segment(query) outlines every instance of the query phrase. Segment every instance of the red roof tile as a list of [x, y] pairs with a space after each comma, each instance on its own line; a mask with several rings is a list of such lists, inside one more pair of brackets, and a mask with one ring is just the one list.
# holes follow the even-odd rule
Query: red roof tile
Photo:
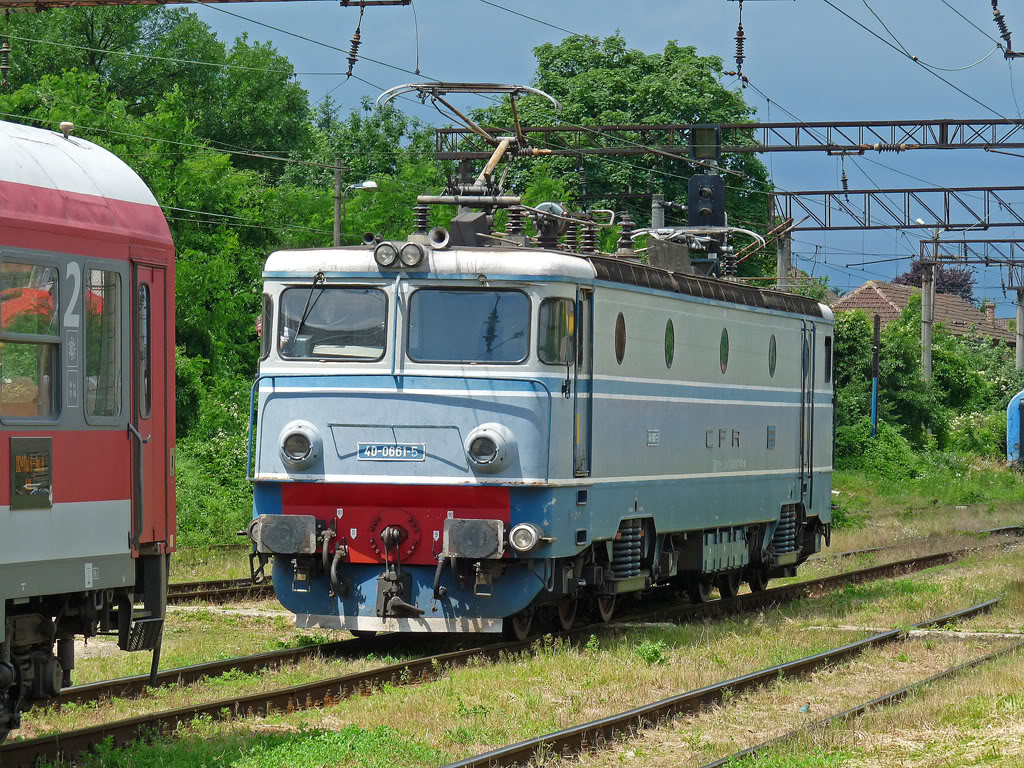
[[[898, 316], [907, 305], [911, 296], [921, 291], [917, 287], [872, 280], [833, 303], [831, 308], [836, 312], [860, 309], [870, 314], [879, 314], [883, 327]], [[1015, 336], [999, 318], [993, 324], [989, 322], [984, 313], [960, 297], [952, 294], [936, 293], [935, 321], [944, 325], [949, 332], [955, 335], [965, 335], [974, 332], [1015, 345]]]

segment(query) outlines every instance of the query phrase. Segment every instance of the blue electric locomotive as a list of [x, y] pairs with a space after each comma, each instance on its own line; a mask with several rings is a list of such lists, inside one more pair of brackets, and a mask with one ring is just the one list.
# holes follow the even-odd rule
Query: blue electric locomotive
[[537, 608], [554, 608], [562, 627], [571, 625], [585, 600], [607, 621], [619, 596], [668, 583], [687, 589], [694, 600], [706, 600], [714, 586], [732, 596], [744, 580], [757, 591], [773, 576], [789, 575], [829, 537], [832, 460], [832, 312], [812, 299], [644, 265], [626, 250], [616, 257], [554, 246], [530, 247], [520, 234], [487, 235], [477, 213], [459, 216], [450, 229], [429, 232], [420, 228], [407, 242], [369, 242], [364, 246], [274, 253], [265, 264], [262, 364], [254, 390], [254, 557], [272, 565], [274, 590], [301, 625], [356, 631], [529, 632]]

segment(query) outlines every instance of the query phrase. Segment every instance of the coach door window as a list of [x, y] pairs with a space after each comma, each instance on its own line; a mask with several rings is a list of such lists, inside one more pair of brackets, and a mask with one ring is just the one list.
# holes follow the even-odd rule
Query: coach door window
[[571, 365], [574, 361], [574, 341], [575, 304], [574, 300], [565, 298], [546, 298], [541, 303], [539, 317], [538, 344], [538, 355], [541, 362], [554, 365]]
[[151, 348], [150, 339], [151, 329], [150, 288], [148, 284], [143, 283], [139, 285], [138, 304], [138, 373], [139, 379], [137, 383], [139, 393], [140, 413], [140, 418], [149, 418], [151, 411], [152, 390], [151, 369]]
[[87, 417], [114, 418], [120, 415], [122, 382], [121, 369], [121, 305], [120, 276], [117, 272], [89, 268], [84, 287], [86, 311], [85, 346], [86, 389], [85, 400]]
[[4, 261], [0, 268], [0, 415], [5, 421], [21, 419], [36, 420], [53, 420], [59, 413], [57, 373], [60, 357], [58, 306], [58, 271], [54, 267], [20, 262]]

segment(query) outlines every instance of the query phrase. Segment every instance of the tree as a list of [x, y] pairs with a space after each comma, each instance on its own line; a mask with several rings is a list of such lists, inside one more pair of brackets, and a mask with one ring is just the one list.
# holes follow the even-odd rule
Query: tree
[[[719, 57], [698, 55], [696, 48], [669, 41], [661, 53], [648, 54], [628, 47], [624, 38], [618, 34], [605, 38], [573, 35], [558, 43], [546, 43], [534, 49], [538, 64], [533, 84], [558, 99], [563, 109], [556, 113], [547, 101], [538, 97], [525, 97], [518, 102], [522, 125], [552, 125], [694, 123], [735, 123], [750, 120], [754, 113], [739, 92], [726, 89], [719, 80], [724, 68]], [[531, 163], [549, 165], [552, 177], [561, 179], [570, 190], [590, 195], [648, 191], [663, 192], [668, 200], [686, 201], [689, 176], [706, 171], [690, 162], [652, 155], [639, 155], [628, 160], [562, 156], [513, 165], [509, 175], [508, 189], [523, 192], [529, 183], [528, 169]], [[750, 154], [723, 157], [727, 188], [727, 206], [730, 222], [764, 229], [771, 213], [771, 186], [765, 166]], [[485, 124], [510, 134], [513, 121], [508, 101], [477, 111], [474, 115]], [[648, 204], [609, 199], [586, 202], [594, 207], [628, 209], [638, 223], [650, 222]], [[769, 274], [774, 267], [774, 250], [763, 252], [740, 265], [741, 274]], [[638, 144], [649, 144], [642, 131], [626, 137]]]
[[[938, 263], [935, 267], [936, 292], [956, 295], [970, 302], [974, 303], [973, 289], [976, 284], [974, 271], [966, 267], [947, 266]], [[908, 271], [894, 278], [893, 283], [903, 285], [922, 287], [924, 268], [920, 260], [915, 259], [911, 264]]]
[[[134, 6], [59, 9], [37, 14], [15, 14], [11, 21], [13, 51], [10, 79], [16, 86], [40, 81], [44, 76], [76, 71], [95, 74], [111, 95], [122, 101], [127, 112], [138, 117], [153, 112], [163, 96], [175, 88], [194, 127], [194, 133], [222, 147], [284, 154], [302, 147], [310, 138], [308, 95], [294, 79], [294, 68], [270, 43], [252, 43], [242, 34], [228, 50], [209, 27], [189, 10]], [[257, 169], [274, 179], [281, 174], [283, 163], [236, 154], [235, 166]]]

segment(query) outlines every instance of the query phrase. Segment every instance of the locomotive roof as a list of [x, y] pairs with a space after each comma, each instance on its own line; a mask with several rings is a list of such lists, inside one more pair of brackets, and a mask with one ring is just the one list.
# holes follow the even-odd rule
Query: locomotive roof
[[[428, 253], [424, 268], [400, 271], [410, 277], [425, 274], [444, 277], [482, 274], [527, 280], [531, 277], [564, 277], [568, 279], [600, 280], [677, 293], [731, 303], [831, 319], [831, 311], [813, 299], [798, 295], [763, 289], [732, 281], [667, 271], [630, 260], [607, 256], [577, 255], [566, 252], [530, 248], [454, 247]], [[398, 273], [394, 270], [382, 271], [374, 261], [372, 249], [362, 246], [281, 251], [272, 253], [265, 264], [264, 277], [270, 279], [310, 278], [321, 270], [329, 276], [349, 274], [355, 276], [388, 278]]]
[[159, 205], [147, 186], [130, 167], [109, 151], [88, 141], [72, 136], [65, 139], [62, 134], [47, 130], [0, 121], [0, 181], [153, 206]]

